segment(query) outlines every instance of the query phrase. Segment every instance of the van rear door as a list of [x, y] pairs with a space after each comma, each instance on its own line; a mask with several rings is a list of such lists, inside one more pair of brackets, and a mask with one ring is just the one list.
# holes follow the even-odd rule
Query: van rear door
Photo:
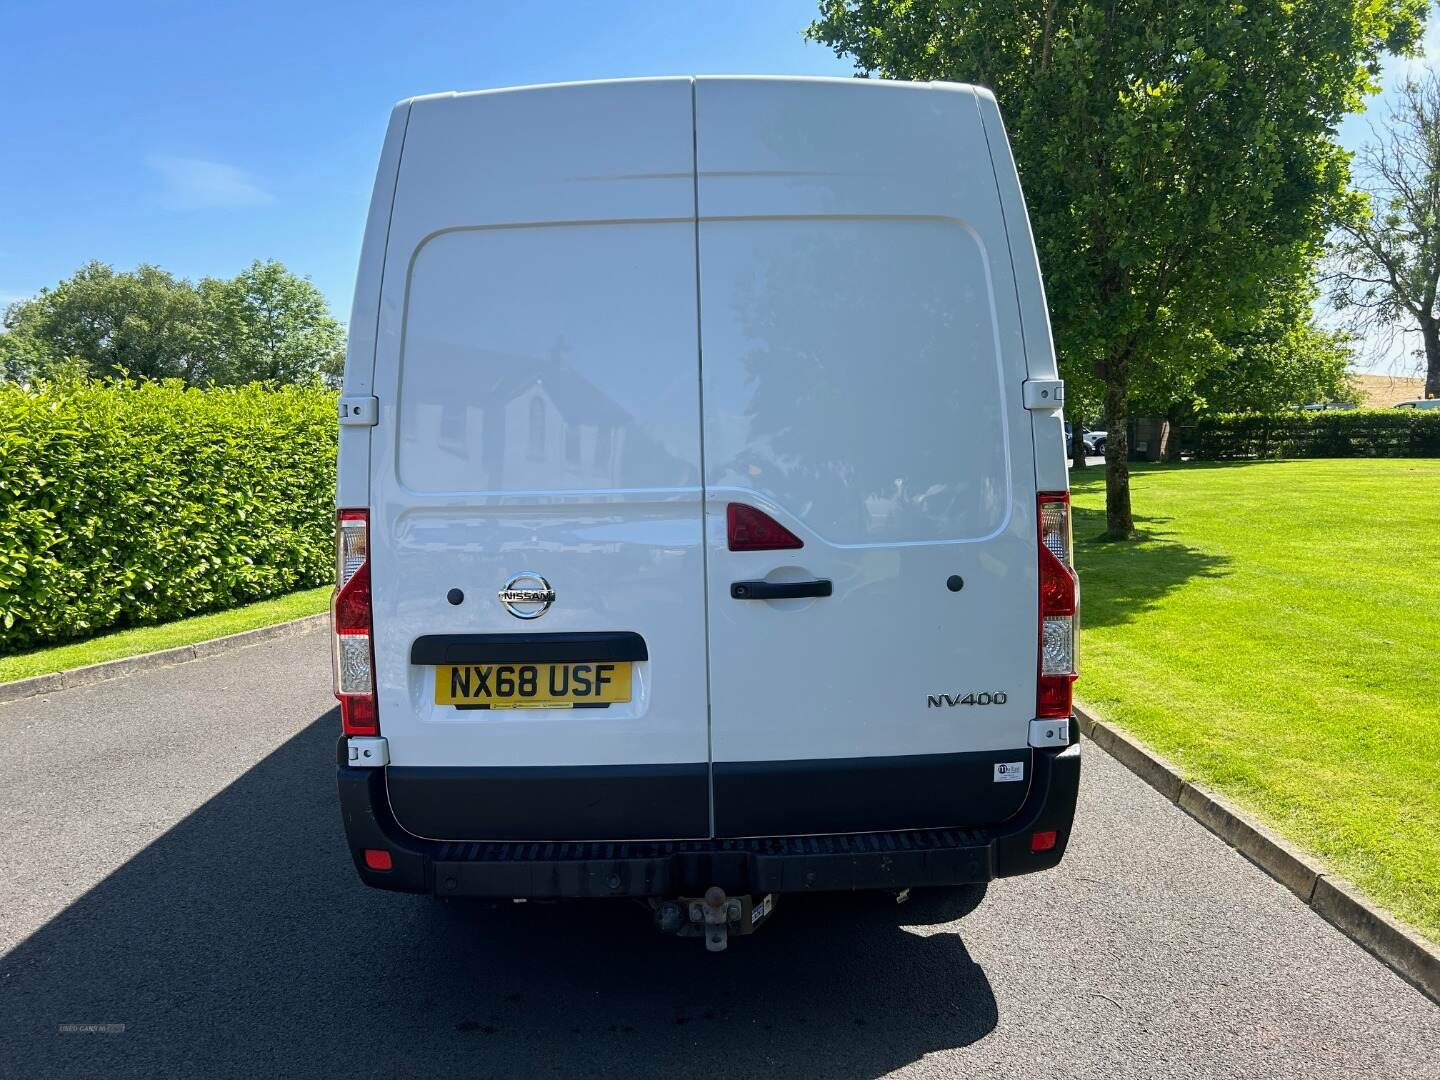
[[[389, 799], [400, 823], [415, 834], [446, 839], [589, 839], [706, 836], [709, 808], [691, 81], [683, 77], [420, 98], [411, 105], [394, 197], [379, 314], [374, 387], [381, 411], [372, 435], [370, 490], [375, 663], [381, 733], [389, 740]], [[628, 700], [582, 707], [504, 708], [441, 700], [458, 692], [475, 695], [481, 678], [524, 687], [524, 672], [463, 672], [455, 686], [436, 675], [443, 663], [464, 669], [497, 661], [617, 660], [632, 677]], [[539, 577], [555, 594], [539, 618], [518, 619], [497, 595], [511, 584], [523, 616], [541, 610]]]
[[[837, 832], [998, 822], [1017, 811], [1028, 789], [1037, 653], [1037, 573], [1033, 444], [1022, 397], [1025, 363], [1004, 222], [975, 95], [969, 87], [704, 77], [695, 81], [714, 817], [717, 836]], [[804, 545], [784, 547], [785, 535], [733, 509], [760, 510]]]

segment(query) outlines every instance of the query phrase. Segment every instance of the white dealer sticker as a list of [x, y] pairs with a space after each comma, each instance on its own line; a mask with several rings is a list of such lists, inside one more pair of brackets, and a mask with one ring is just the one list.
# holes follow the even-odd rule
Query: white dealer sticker
[[1024, 777], [1024, 762], [1010, 762], [1008, 763], [995, 763], [994, 768], [994, 782], [1022, 781]]
[[752, 927], [757, 926], [771, 911], [774, 903], [773, 894], [768, 894], [753, 904], [751, 922]]

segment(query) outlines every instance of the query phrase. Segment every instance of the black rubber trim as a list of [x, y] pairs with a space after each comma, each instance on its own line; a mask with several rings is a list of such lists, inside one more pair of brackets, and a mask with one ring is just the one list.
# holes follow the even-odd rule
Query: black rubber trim
[[[452, 896], [544, 898], [698, 896], [714, 883], [732, 894], [894, 888], [971, 883], [1051, 868], [1062, 860], [1075, 811], [1081, 765], [1080, 746], [1034, 753], [1032, 778], [1022, 810], [1003, 825], [957, 829], [927, 829], [829, 836], [642, 842], [434, 842], [408, 835], [397, 825], [386, 797], [386, 769], [348, 767], [346, 739], [338, 740], [337, 784], [347, 840], [358, 874], [364, 882], [377, 888]], [[363, 853], [369, 847], [391, 851], [394, 866], [388, 872], [366, 868]], [[1032, 831], [1055, 829], [1058, 843], [1046, 852], [1029, 851]], [[1072, 740], [1079, 736], [1072, 721]]]
[[[577, 702], [569, 702], [569, 708], [574, 710], [597, 709], [608, 709], [612, 704], [608, 702]], [[455, 704], [451, 706], [459, 711], [488, 711], [492, 709], [491, 704]]]
[[[713, 766], [715, 831], [721, 837], [762, 836], [922, 828], [1003, 822], [1021, 809], [1033, 777], [1032, 750], [1027, 747], [1002, 751], [859, 758], [752, 762], [716, 762]], [[1022, 764], [1024, 780], [995, 782], [997, 764]]]
[[386, 770], [389, 803], [398, 822], [411, 833], [436, 839], [571, 840], [674, 838], [705, 837], [709, 832], [709, 767], [705, 762], [688, 764], [552, 767], [441, 767], [391, 766]]
[[[1070, 745], [1060, 751], [1036, 751], [1033, 785], [1043, 792], [1042, 798], [1033, 793], [1022, 810], [994, 841], [996, 877], [1015, 876], [1053, 868], [1061, 861], [1068, 844], [1077, 806], [1081, 763], [1080, 730], [1077, 722], [1072, 716], [1070, 724]], [[1042, 852], [1031, 851], [1031, 833], [1052, 830], [1057, 833], [1057, 841], [1054, 847]]]
[[830, 597], [834, 587], [829, 579], [815, 579], [815, 580], [795, 582], [771, 582], [763, 580], [749, 580], [733, 582], [730, 589], [732, 598], [743, 600], [757, 600], [788, 599], [814, 597]]
[[640, 634], [630, 631], [601, 632], [468, 634], [427, 635], [417, 638], [412, 645], [410, 662], [417, 665], [503, 663], [544, 663], [567, 662], [644, 661], [649, 659], [646, 641]]

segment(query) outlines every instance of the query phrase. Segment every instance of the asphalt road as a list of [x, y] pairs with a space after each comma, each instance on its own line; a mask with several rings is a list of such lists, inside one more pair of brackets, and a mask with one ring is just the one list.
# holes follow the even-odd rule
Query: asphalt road
[[1440, 1077], [1440, 1010], [1093, 746], [1088, 746], [1076, 839], [1059, 871], [975, 888], [918, 894], [903, 907], [877, 895], [785, 900], [762, 932], [712, 956], [697, 941], [660, 938], [639, 907], [621, 902], [584, 905], [456, 905], [362, 889], [344, 850], [331, 773], [337, 721], [329, 699], [327, 637], [320, 631], [106, 684], [0, 706], [5, 765], [0, 776], [0, 1076], [516, 1076], [879, 1077]]

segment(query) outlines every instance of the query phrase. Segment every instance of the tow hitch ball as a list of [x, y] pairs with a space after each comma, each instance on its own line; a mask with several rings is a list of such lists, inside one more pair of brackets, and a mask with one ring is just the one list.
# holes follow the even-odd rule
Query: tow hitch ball
[[657, 903], [655, 907], [655, 922], [660, 932], [685, 937], [703, 936], [707, 951], [716, 952], [726, 950], [730, 934], [746, 935], [754, 932], [774, 908], [774, 897], [772, 893], [756, 899], [748, 895], [730, 897], [717, 885], [707, 889], [703, 898], [680, 898]]

